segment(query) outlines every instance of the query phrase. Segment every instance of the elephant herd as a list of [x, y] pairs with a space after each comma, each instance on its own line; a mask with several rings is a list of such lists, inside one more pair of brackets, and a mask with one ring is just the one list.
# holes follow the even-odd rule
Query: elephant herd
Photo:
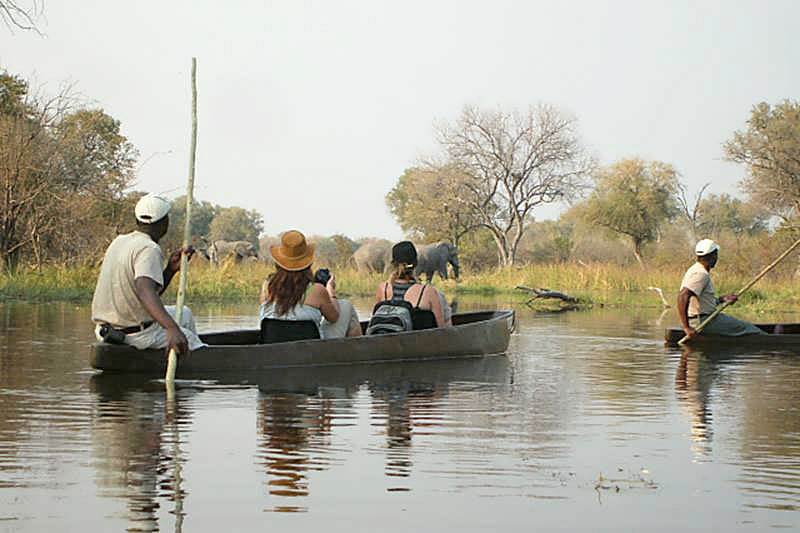
[[[442, 279], [448, 279], [448, 265], [452, 266], [454, 277], [458, 280], [460, 268], [457, 247], [447, 242], [438, 242], [433, 244], [417, 245], [418, 257], [418, 264], [415, 271], [418, 276], [425, 275], [427, 281], [431, 282], [437, 272]], [[392, 243], [384, 239], [370, 239], [359, 246], [355, 251], [352, 258], [355, 267], [362, 272], [389, 272]], [[207, 244], [200, 252], [214, 265], [218, 265], [228, 258], [232, 258], [236, 262], [259, 259], [259, 253], [255, 246], [247, 241], [233, 241], [217, 240]], [[269, 258], [268, 251], [264, 250], [265, 254], [261, 254], [261, 259]]]

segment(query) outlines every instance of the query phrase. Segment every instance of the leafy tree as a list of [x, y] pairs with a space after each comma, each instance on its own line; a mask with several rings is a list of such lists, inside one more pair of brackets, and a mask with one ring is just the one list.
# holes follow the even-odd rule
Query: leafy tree
[[346, 266], [349, 262], [353, 254], [359, 245], [347, 236], [340, 234], [336, 234], [329, 237], [312, 236], [309, 240], [315, 243], [317, 260], [315, 262], [321, 267], [329, 267], [340, 268]]
[[627, 236], [633, 245], [633, 253], [639, 264], [643, 266], [642, 251], [643, 246], [657, 237], [660, 226], [677, 213], [677, 198], [678, 186], [677, 173], [671, 165], [656, 161], [647, 162], [640, 159], [624, 159], [612, 165], [598, 170], [595, 176], [596, 188], [585, 204], [583, 214], [586, 221], [606, 228], [613, 232]]
[[514, 264], [519, 243], [533, 214], [533, 210], [540, 205], [570, 198], [580, 191], [594, 164], [591, 158], [587, 157], [578, 137], [575, 120], [551, 106], [541, 105], [532, 108], [525, 114], [481, 110], [467, 106], [454, 124], [445, 124], [438, 128], [439, 140], [448, 158], [449, 164], [468, 177], [464, 184], [465, 193], [458, 198], [471, 207], [480, 224], [491, 232], [502, 265]]
[[[220, 210], [220, 206], [211, 203], [207, 201], [199, 201], [195, 199], [192, 208], [191, 233], [192, 237], [198, 241], [195, 244], [203, 247], [202, 240], [208, 240], [211, 231], [211, 224], [217, 214]], [[171, 249], [179, 247], [183, 240], [183, 235], [185, 222], [186, 202], [186, 196], [182, 195], [173, 200], [170, 212], [170, 226], [167, 234], [164, 239], [164, 245], [166, 249]]]
[[[0, 76], [0, 268], [14, 269], [21, 259], [30, 253], [39, 264], [46, 258], [86, 258], [107, 242], [121, 221], [122, 212], [120, 208], [126, 201], [125, 190], [131, 181], [136, 151], [120, 132], [120, 123], [100, 110], [72, 110], [76, 103], [68, 88], [51, 98], [31, 93], [25, 80], [3, 72]], [[92, 228], [92, 231], [75, 231], [75, 227]]]
[[403, 230], [419, 241], [428, 242], [443, 240], [449, 241], [458, 246], [461, 237], [481, 224], [473, 208], [463, 199], [467, 193], [464, 182], [469, 178], [452, 166], [432, 166], [427, 168], [416, 167], [407, 169], [399, 179], [395, 187], [387, 194], [386, 203]]
[[227, 208], [220, 208], [210, 225], [210, 239], [212, 242], [216, 240], [225, 240], [232, 241], [241, 240], [251, 242], [258, 248], [259, 242], [258, 238], [263, 229], [263, 221], [261, 216], [257, 211], [253, 210], [248, 211], [240, 207], [229, 207]]
[[774, 214], [787, 220], [800, 215], [800, 102], [787, 100], [773, 107], [763, 102], [753, 106], [746, 130], [735, 132], [733, 138], [724, 145], [727, 160], [746, 165], [749, 175], [743, 182], [743, 187], [754, 202], [765, 206]]
[[701, 235], [718, 235], [724, 231], [729, 231], [738, 236], [746, 234], [753, 235], [767, 230], [767, 217], [763, 210], [752, 204], [733, 197], [727, 194], [717, 195], [712, 194], [700, 202], [698, 208], [698, 229]]

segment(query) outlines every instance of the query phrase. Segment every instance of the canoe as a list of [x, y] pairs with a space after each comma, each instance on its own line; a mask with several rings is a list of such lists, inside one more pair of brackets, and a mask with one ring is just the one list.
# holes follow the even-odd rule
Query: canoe
[[[407, 391], [422, 391], [445, 387], [454, 383], [500, 384], [512, 382], [513, 374], [509, 360], [503, 353], [495, 356], [471, 357], [453, 359], [406, 362], [368, 363], [341, 365], [286, 367], [276, 372], [274, 368], [263, 372], [251, 371], [217, 373], [212, 381], [180, 380], [176, 383], [177, 388], [202, 390], [250, 385], [267, 394], [279, 393], [298, 394], [319, 397], [353, 397], [364, 383], [373, 391], [390, 390], [400, 387]], [[100, 372], [90, 377], [90, 389], [108, 401], [124, 399], [130, 391], [164, 391], [163, 385], [146, 374]]]
[[[702, 333], [687, 343], [693, 346], [730, 346], [759, 348], [764, 347], [795, 347], [800, 348], [800, 324], [781, 324], [784, 333], [774, 334], [776, 324], [757, 324], [755, 325], [767, 333], [766, 335], [750, 335], [734, 337]], [[670, 346], [678, 346], [678, 342], [686, 335], [681, 328], [667, 328], [665, 332], [665, 345]]]
[[[503, 353], [507, 349], [514, 322], [514, 311], [506, 310], [457, 314], [453, 316], [453, 327], [381, 335], [322, 340], [318, 339], [258, 345], [259, 330], [253, 329], [201, 334], [201, 339], [209, 345], [179, 359], [177, 377], [199, 376], [212, 377], [214, 373], [227, 372], [256, 371], [284, 367], [429, 360], [483, 356]], [[92, 344], [89, 364], [94, 368], [105, 372], [163, 374], [166, 367], [165, 350], [138, 350], [130, 346], [99, 343]]]

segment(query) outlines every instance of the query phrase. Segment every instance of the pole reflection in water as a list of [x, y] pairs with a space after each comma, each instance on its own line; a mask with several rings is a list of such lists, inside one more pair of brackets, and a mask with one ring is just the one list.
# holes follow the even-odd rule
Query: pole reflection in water
[[182, 503], [186, 494], [181, 485], [181, 466], [187, 459], [180, 451], [180, 435], [182, 428], [190, 423], [191, 413], [182, 409], [179, 392], [172, 402], [168, 402], [163, 386], [141, 387], [141, 381], [132, 387], [130, 378], [98, 375], [91, 378], [92, 390], [98, 396], [91, 426], [94, 464], [97, 480], [103, 496], [124, 499], [127, 503], [128, 531], [159, 531], [160, 500], [171, 501], [174, 507], [170, 512], [175, 515], [175, 530], [180, 531], [183, 518]]

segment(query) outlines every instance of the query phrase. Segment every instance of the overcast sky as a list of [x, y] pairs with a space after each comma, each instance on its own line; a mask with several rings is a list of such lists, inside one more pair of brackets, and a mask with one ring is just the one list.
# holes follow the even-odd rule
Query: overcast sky
[[[710, 180], [712, 192], [736, 192], [744, 169], [722, 161], [722, 143], [745, 124], [751, 105], [800, 96], [800, 45], [797, 37], [798, 1], [582, 2], [492, 2], [186, 1], [46, 0], [40, 25], [45, 36], [0, 27], [0, 67], [31, 79], [53, 92], [67, 80], [89, 101], [121, 121], [123, 132], [141, 152], [136, 189], [180, 195], [187, 179], [190, 120], [190, 57], [198, 57], [199, 124], [196, 197], [223, 205], [238, 205], [262, 212], [267, 234], [295, 227], [310, 234], [344, 233], [354, 237], [372, 235], [398, 239], [402, 233], [385, 206], [384, 198], [404, 169], [422, 156], [434, 153], [433, 121], [454, 119], [465, 104], [523, 110], [533, 103], [550, 103], [576, 115], [584, 142], [603, 164], [631, 155], [673, 163], [693, 192]], [[554, 206], [535, 213], [538, 218], [554, 218], [560, 209]]]

